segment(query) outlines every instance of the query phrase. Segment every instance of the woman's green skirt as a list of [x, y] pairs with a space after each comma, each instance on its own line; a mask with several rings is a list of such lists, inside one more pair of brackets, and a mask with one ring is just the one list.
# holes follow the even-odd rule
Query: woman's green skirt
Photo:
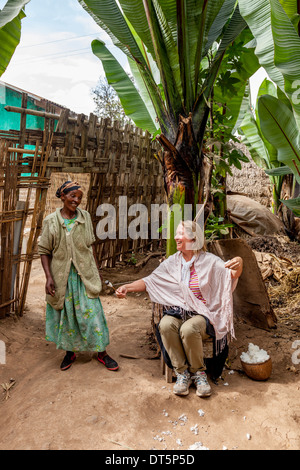
[[68, 351], [94, 351], [101, 352], [105, 350], [109, 343], [109, 333], [100, 298], [91, 298], [87, 297], [86, 290], [84, 285], [73, 264], [72, 263], [71, 267], [66, 290], [64, 308], [60, 311], [56, 310], [48, 304], [46, 308], [46, 340], [56, 343], [57, 349]]

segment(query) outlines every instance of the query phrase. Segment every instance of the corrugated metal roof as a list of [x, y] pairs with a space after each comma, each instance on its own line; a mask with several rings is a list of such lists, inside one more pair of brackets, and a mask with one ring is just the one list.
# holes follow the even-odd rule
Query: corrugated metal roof
[[0, 81], [0, 86], [2, 83], [5, 87], [18, 92], [21, 93], [26, 93], [28, 96], [29, 97], [35, 100], [40, 102], [39, 106], [44, 108], [43, 103], [49, 103], [61, 109], [66, 109], [66, 107], [47, 99], [36, 94], [25, 90], [13, 85], [7, 83], [3, 81]]

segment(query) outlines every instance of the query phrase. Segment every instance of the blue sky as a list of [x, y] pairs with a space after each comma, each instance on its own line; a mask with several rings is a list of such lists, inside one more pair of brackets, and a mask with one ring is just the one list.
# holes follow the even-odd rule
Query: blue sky
[[[25, 6], [26, 16], [22, 22], [22, 34], [21, 41], [6, 71], [1, 77], [2, 81], [41, 96], [51, 101], [67, 107], [75, 112], [88, 114], [94, 111], [94, 105], [91, 93], [92, 88], [96, 86], [99, 78], [104, 75], [101, 63], [93, 54], [91, 50], [91, 41], [97, 37], [103, 40], [108, 44], [112, 44], [108, 37], [80, 5], [77, 0], [32, 0]], [[252, 80], [252, 99], [255, 100], [257, 88], [266, 74], [260, 70]], [[124, 64], [124, 57], [115, 46], [110, 45], [111, 52]], [[5, 4], [7, 0], [0, 0], [0, 10]]]
[[[94, 105], [91, 95], [91, 89], [97, 84], [98, 80], [103, 74], [101, 62], [93, 54], [91, 50], [91, 41], [96, 38], [110, 42], [107, 36], [84, 10], [79, 4], [77, 0], [31, 0], [25, 7], [26, 16], [22, 23], [22, 34], [21, 41], [6, 71], [1, 77], [2, 81], [23, 89], [65, 106], [78, 113], [88, 114], [94, 111]], [[119, 56], [117, 49], [113, 46], [110, 50], [122, 60], [122, 56]], [[5, 4], [7, 0], [0, 0], [0, 10]]]

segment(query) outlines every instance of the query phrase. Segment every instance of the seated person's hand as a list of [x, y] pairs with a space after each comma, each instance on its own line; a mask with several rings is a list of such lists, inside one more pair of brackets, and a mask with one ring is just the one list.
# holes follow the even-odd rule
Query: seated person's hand
[[231, 269], [232, 271], [232, 276], [233, 278], [237, 278], [241, 275], [243, 268], [243, 261], [241, 257], [236, 257], [230, 260], [229, 260], [225, 263], [225, 267]]
[[127, 293], [127, 288], [124, 284], [123, 286], [120, 286], [115, 292], [117, 297], [120, 298], [125, 298]]

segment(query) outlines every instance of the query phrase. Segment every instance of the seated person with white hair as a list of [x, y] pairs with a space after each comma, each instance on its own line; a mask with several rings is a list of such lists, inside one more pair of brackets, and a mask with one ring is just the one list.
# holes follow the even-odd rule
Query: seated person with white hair
[[211, 389], [206, 374], [207, 364], [204, 359], [203, 348], [203, 340], [214, 337], [214, 358], [223, 355], [224, 360], [219, 375], [226, 360], [228, 349], [228, 337], [234, 337], [232, 294], [243, 269], [243, 261], [239, 256], [225, 262], [218, 257], [206, 251], [203, 231], [197, 222], [183, 221], [178, 226], [175, 237], [178, 251], [166, 259], [147, 277], [122, 286], [117, 289], [116, 293], [119, 298], [124, 298], [128, 292], [136, 292], [147, 291], [152, 302], [163, 305], [163, 316], [159, 324], [157, 332], [158, 336], [166, 362], [175, 372], [177, 379], [173, 390], [176, 395], [187, 395], [193, 380], [196, 387], [196, 394], [201, 397], [211, 396]]

